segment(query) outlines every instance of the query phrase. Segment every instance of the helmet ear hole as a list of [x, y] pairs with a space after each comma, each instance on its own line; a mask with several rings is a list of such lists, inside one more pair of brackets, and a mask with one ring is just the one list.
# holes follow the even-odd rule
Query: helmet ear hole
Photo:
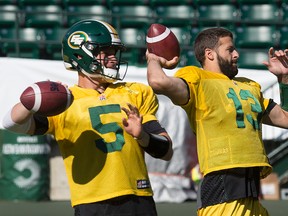
[[76, 59], [82, 59], [82, 56], [76, 53], [73, 54]]

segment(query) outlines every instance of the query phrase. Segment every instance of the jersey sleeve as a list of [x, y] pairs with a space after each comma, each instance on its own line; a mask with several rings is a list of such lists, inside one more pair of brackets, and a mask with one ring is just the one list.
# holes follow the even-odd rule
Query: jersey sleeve
[[154, 120], [158, 120], [157, 119], [155, 115], [158, 109], [159, 104], [158, 103], [158, 99], [151, 87], [140, 83], [135, 84], [133, 85], [142, 93], [137, 95], [137, 105], [140, 113], [143, 117], [143, 123]]

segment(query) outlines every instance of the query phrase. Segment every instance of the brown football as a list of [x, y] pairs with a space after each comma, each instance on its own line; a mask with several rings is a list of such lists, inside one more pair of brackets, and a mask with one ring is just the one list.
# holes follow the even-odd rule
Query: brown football
[[65, 86], [57, 82], [47, 81], [43, 81], [41, 82], [37, 82], [26, 88], [21, 95], [20, 98], [21, 103], [29, 110], [40, 115], [46, 116], [50, 116], [57, 115], [64, 111], [72, 104], [73, 100], [73, 96], [70, 90]]
[[[149, 27], [146, 38], [148, 52], [155, 54], [168, 60], [171, 60], [176, 56], [180, 57], [180, 47], [179, 42], [177, 38], [173, 32], [167, 27], [163, 25], [155, 23]], [[169, 68], [170, 69], [172, 69], [176, 67], [178, 63]]]

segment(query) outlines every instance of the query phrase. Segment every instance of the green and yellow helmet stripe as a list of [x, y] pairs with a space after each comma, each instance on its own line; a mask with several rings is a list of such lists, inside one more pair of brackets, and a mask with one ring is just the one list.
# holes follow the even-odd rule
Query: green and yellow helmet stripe
[[119, 37], [119, 35], [115, 28], [110, 25], [110, 24], [103, 21], [97, 21], [103, 24], [111, 34], [112, 43], [121, 43], [121, 41]]

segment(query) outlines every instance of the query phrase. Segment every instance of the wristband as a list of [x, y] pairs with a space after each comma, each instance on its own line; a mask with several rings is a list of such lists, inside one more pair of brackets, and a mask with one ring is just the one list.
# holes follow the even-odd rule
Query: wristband
[[279, 82], [280, 92], [280, 98], [282, 110], [283, 109], [286, 111], [288, 111], [288, 84], [280, 83]]
[[11, 108], [5, 116], [4, 115], [3, 121], [2, 123], [4, 128], [11, 131], [18, 133], [21, 133], [26, 134], [29, 130], [32, 123], [32, 117], [30, 118], [25, 122], [21, 124], [19, 124], [13, 121], [12, 117], [11, 116], [12, 110]]
[[140, 145], [145, 151], [153, 157], [157, 158], [161, 158], [166, 155], [169, 149], [170, 143], [167, 137], [155, 134], [148, 133], [150, 139], [148, 145], [145, 147], [144, 147]]

